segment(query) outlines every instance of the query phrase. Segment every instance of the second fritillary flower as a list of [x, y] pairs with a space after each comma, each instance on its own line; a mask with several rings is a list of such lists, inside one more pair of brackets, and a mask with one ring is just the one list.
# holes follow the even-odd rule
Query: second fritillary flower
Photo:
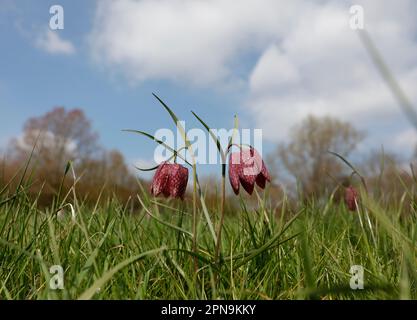
[[245, 191], [251, 195], [254, 189], [255, 183], [261, 188], [264, 189], [267, 181], [271, 181], [269, 173], [259, 153], [252, 147], [241, 150], [238, 152], [234, 152], [230, 154], [229, 163], [229, 179], [234, 192], [237, 196], [239, 192], [240, 183]]

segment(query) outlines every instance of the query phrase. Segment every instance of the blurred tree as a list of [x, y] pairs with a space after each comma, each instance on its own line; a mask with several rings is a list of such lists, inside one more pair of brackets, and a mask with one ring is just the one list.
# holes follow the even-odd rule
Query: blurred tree
[[308, 197], [314, 195], [319, 197], [336, 187], [335, 181], [341, 177], [346, 166], [338, 159], [334, 156], [329, 154], [327, 151], [333, 151], [347, 158], [350, 153], [364, 137], [363, 133], [355, 129], [351, 124], [329, 117], [322, 117], [308, 116], [302, 123], [293, 127], [289, 142], [278, 147], [277, 153], [284, 167], [298, 182], [302, 192], [303, 197]]
[[396, 154], [392, 152], [387, 152], [383, 150], [372, 150], [362, 163], [361, 168], [362, 172], [366, 173], [366, 177], [382, 177], [387, 171], [391, 171], [400, 166], [401, 161], [400, 157]]
[[[6, 159], [0, 159], [0, 184], [4, 185], [11, 180], [15, 173], [23, 169], [33, 148], [34, 153], [30, 165], [34, 170], [29, 170], [30, 174], [31, 186], [29, 193], [36, 197], [42, 186], [42, 192], [38, 199], [39, 205], [49, 205], [57, 193], [62, 182], [65, 168], [68, 161], [72, 161], [72, 165], [77, 179], [76, 185], [72, 174], [68, 174], [64, 181], [62, 191], [65, 195], [73, 185], [78, 197], [87, 203], [95, 204], [98, 199], [105, 201], [116, 198], [124, 203], [131, 198], [130, 204], [136, 207], [139, 205], [134, 200], [139, 188], [136, 177], [129, 169], [122, 154], [116, 150], [108, 151], [97, 144], [98, 136], [92, 129], [90, 122], [81, 109], [66, 110], [62, 107], [58, 107], [41, 116], [28, 119], [24, 126], [23, 132], [20, 138], [13, 139], [10, 144], [10, 156]], [[141, 182], [146, 188], [147, 182]], [[68, 195], [72, 198], [72, 192]], [[17, 184], [18, 179], [14, 179]]]
[[32, 149], [36, 145], [33, 155], [33, 159], [37, 166], [38, 173], [48, 178], [48, 182], [52, 187], [56, 187], [60, 183], [66, 163], [71, 159], [76, 164], [80, 164], [94, 154], [98, 149], [97, 141], [98, 137], [92, 130], [90, 122], [81, 109], [75, 109], [67, 111], [62, 107], [56, 107], [51, 111], [41, 116], [28, 119], [25, 124], [23, 133], [21, 138], [12, 141], [16, 157], [21, 161], [27, 158]]
[[101, 157], [89, 160], [78, 166], [77, 170], [82, 177], [82, 178], [78, 186], [78, 191], [90, 200], [94, 200], [98, 198], [99, 194], [102, 193], [104, 199], [112, 196], [117, 195], [119, 199], [125, 201], [136, 194], [138, 191], [139, 187], [135, 177], [130, 171], [122, 154], [118, 150], [103, 151]]
[[125, 162], [124, 156], [120, 152], [116, 150], [112, 150], [108, 152], [107, 151], [105, 160], [107, 168], [107, 179], [112, 183], [117, 186], [121, 186], [128, 187], [132, 185], [135, 185], [135, 181], [132, 181], [132, 175], [129, 170]]
[[[397, 205], [402, 202], [402, 206], [407, 207], [411, 199], [409, 197], [412, 193], [407, 191], [411, 191], [414, 183], [412, 173], [406, 161], [403, 161], [400, 156], [391, 152], [387, 152], [383, 151], [373, 151], [368, 155], [363, 162], [361, 170], [366, 174], [366, 182], [370, 191], [375, 198], [386, 205], [393, 204]], [[401, 199], [404, 195], [408, 195], [405, 199]]]

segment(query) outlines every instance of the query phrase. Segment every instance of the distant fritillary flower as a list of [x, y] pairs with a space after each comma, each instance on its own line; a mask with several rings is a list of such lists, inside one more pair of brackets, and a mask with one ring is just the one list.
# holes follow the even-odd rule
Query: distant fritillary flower
[[357, 205], [359, 197], [359, 194], [355, 188], [351, 186], [350, 186], [345, 189], [345, 201], [346, 205], [350, 211], [354, 211], [357, 209]]

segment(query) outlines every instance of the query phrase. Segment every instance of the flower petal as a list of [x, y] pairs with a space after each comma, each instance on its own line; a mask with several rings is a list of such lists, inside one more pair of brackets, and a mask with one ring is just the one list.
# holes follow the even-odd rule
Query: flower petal
[[175, 198], [179, 198], [183, 199], [185, 194], [187, 184], [188, 180], [188, 169], [178, 164], [172, 164], [171, 167], [171, 171], [168, 186], [169, 191], [169, 195]]
[[259, 174], [256, 178], [256, 183], [260, 188], [264, 189], [266, 184], [266, 179], [263, 174]]
[[167, 173], [167, 164], [166, 162], [162, 162], [159, 166], [153, 178], [151, 186], [151, 195], [152, 193], [155, 197], [156, 196], [160, 195], [163, 191], [167, 183], [168, 178]]
[[358, 191], [357, 193], [356, 189], [351, 186], [350, 186], [345, 189], [345, 203], [349, 210], [354, 211], [357, 209], [357, 204], [359, 196]]
[[241, 184], [244, 189], [248, 194], [252, 195], [254, 188], [255, 184], [256, 176], [252, 175], [247, 175], [241, 174], [243, 175], [239, 175], [239, 179]]
[[236, 195], [240, 194], [239, 193], [239, 178], [238, 174], [239, 166], [240, 159], [239, 158], [240, 154], [236, 152], [235, 153], [231, 153], [229, 160], [229, 180], [233, 190]]

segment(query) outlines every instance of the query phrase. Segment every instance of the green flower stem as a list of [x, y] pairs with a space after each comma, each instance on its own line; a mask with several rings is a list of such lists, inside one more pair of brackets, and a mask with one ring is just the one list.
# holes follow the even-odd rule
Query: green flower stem
[[[193, 233], [193, 237], [192, 242], [193, 252], [197, 255], [197, 179], [196, 164], [194, 160], [193, 162], [193, 167], [192, 165], [193, 173]], [[195, 271], [197, 274], [198, 268], [198, 262], [197, 257], [195, 254], [194, 259], [194, 265]]]
[[221, 262], [219, 261], [221, 246], [221, 238], [222, 228], [224, 223], [225, 209], [224, 211], [225, 201], [225, 188], [226, 168], [225, 157], [226, 156], [222, 155], [223, 161], [222, 165], [221, 196], [221, 216], [220, 221], [218, 226], [217, 237], [216, 245], [215, 250], [215, 259], [216, 263], [217, 263]]

